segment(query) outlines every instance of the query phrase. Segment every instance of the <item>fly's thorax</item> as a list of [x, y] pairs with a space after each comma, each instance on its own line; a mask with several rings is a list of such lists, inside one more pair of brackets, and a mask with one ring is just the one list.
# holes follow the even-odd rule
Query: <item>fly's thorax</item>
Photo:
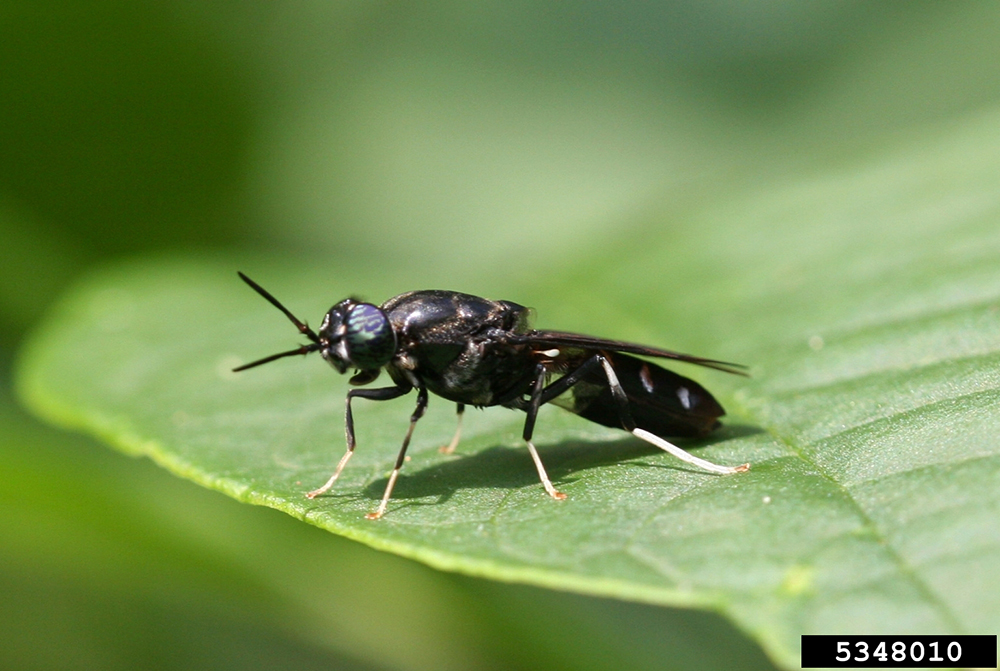
[[440, 290], [423, 290], [401, 294], [385, 302], [381, 308], [388, 316], [397, 333], [403, 338], [418, 344], [431, 343], [456, 343], [490, 330], [520, 333], [527, 330], [530, 312], [527, 308], [509, 301], [496, 301], [464, 293]]
[[417, 380], [435, 394], [452, 401], [479, 406], [495, 405], [506, 401], [514, 391], [525, 386], [524, 377], [533, 375], [534, 366], [519, 346], [510, 347], [506, 336], [527, 331], [528, 309], [508, 301], [497, 301], [458, 292], [433, 290], [403, 293], [385, 302], [381, 307], [391, 321], [398, 338], [396, 354], [386, 368], [395, 381], [412, 382]]

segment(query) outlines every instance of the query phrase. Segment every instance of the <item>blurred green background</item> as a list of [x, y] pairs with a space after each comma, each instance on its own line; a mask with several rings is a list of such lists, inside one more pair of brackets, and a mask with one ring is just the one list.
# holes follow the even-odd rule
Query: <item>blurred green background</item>
[[[499, 3], [253, 2], [8, 2], [0, 3], [0, 510], [0, 664], [11, 669], [241, 668], [471, 669], [770, 668], [759, 649], [716, 615], [615, 602], [443, 574], [312, 529], [272, 510], [248, 508], [85, 440], [44, 427], [15, 406], [9, 379], [20, 342], [65, 287], [89, 268], [142, 254], [222, 254], [237, 260], [276, 256], [339, 268], [380, 268], [401, 290], [436, 286], [498, 296], [513, 287], [562, 286], [592, 266], [627, 262], [603, 257], [602, 250], [658, 228], [683, 236], [685, 206], [818, 166], [843, 164], [995, 105], [1000, 94], [1000, 6], [992, 3], [852, 2]], [[675, 218], [665, 222], [652, 215], [667, 201]]]

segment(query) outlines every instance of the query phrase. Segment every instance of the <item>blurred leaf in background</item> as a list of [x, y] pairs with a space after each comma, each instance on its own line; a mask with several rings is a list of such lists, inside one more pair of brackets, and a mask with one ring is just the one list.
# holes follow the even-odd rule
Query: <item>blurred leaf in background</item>
[[[12, 2], [0, 6], [0, 346], [4, 388], [17, 347], [45, 310], [83, 270], [139, 254], [223, 253], [228, 258], [325, 268], [341, 286], [379, 298], [408, 289], [435, 285], [535, 304], [549, 325], [588, 331], [621, 322], [621, 335], [738, 359], [753, 353], [764, 382], [738, 404], [759, 413], [758, 399], [811, 382], [808, 360], [785, 370], [780, 339], [767, 353], [730, 334], [781, 329], [791, 348], [822, 332], [850, 371], [852, 343], [836, 345], [823, 323], [850, 324], [849, 302], [833, 301], [836, 318], [815, 306], [852, 288], [808, 275], [808, 255], [780, 264], [781, 250], [835, 245], [857, 282], [886, 281], [891, 260], [902, 270], [883, 294], [869, 290], [857, 324], [923, 309], [934, 286], [911, 292], [909, 305], [895, 299], [933, 276], [915, 271], [926, 243], [902, 247], [866, 228], [865, 185], [904, 184], [905, 207], [882, 203], [881, 216], [908, 216], [906, 205], [927, 195], [913, 231], [934, 237], [952, 221], [949, 278], [932, 305], [958, 305], [974, 285], [991, 301], [988, 234], [992, 182], [949, 201], [949, 182], [963, 173], [935, 166], [970, 164], [977, 180], [995, 144], [1000, 9], [979, 3], [597, 3], [555, 7], [532, 3], [465, 4]], [[41, 427], [11, 407], [6, 395], [2, 427], [5, 522], [0, 580], [11, 589], [2, 614], [24, 644], [0, 650], [11, 668], [245, 667], [248, 659], [367, 668], [609, 667], [625, 658], [647, 668], [767, 664], [720, 618], [450, 577], [343, 542], [267, 511], [245, 509]], [[677, 250], [672, 274], [702, 287], [686, 300], [683, 281], [661, 308], [655, 292], [664, 249]], [[780, 322], [710, 309], [713, 295], [786, 308]], [[685, 253], [705, 226], [719, 255], [711, 266], [685, 266]], [[679, 311], [691, 318], [663, 333], [656, 318]], [[374, 615], [342, 617], [360, 612], [400, 614], [381, 631]], [[330, 303], [340, 297], [314, 286], [308, 293]], [[965, 277], [955, 273], [971, 255], [979, 260]], [[805, 421], [793, 438], [819, 436]], [[617, 319], [641, 305], [643, 319]], [[282, 295], [300, 290], [284, 279]], [[342, 595], [359, 585], [376, 591]]]

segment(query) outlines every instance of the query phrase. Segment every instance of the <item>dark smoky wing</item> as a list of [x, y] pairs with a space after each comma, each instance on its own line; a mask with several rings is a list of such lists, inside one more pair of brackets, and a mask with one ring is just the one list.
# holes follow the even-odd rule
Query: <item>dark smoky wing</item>
[[[720, 404], [698, 383], [654, 364], [625, 354], [605, 352], [627, 397], [630, 413], [638, 427], [664, 437], [700, 437], [706, 435], [718, 425], [718, 418], [725, 414]], [[603, 368], [591, 372], [553, 402], [587, 419], [609, 427], [622, 428], [618, 408]]]
[[577, 349], [601, 351], [612, 351], [680, 361], [714, 369], [733, 374], [748, 376], [745, 365], [699, 357], [668, 350], [622, 341], [604, 339], [575, 333], [541, 330], [534, 330], [522, 335], [509, 338], [509, 342], [524, 343], [545, 348], [562, 347]]

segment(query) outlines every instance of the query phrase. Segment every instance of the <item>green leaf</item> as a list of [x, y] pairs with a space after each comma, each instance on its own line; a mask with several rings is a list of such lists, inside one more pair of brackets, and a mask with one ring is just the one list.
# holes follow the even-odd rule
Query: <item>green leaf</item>
[[[281, 361], [237, 375], [231, 367], [293, 346], [297, 334], [283, 317], [239, 282], [229, 259], [159, 259], [122, 264], [93, 274], [68, 295], [27, 346], [20, 371], [20, 393], [35, 411], [60, 424], [84, 429], [131, 453], [147, 455], [174, 472], [247, 502], [271, 506], [336, 533], [446, 570], [624, 599], [716, 609], [748, 632], [783, 666], [795, 667], [800, 633], [990, 633], [1000, 628], [1000, 440], [1000, 272], [1000, 114], [993, 112], [852, 165], [772, 180], [747, 175], [745, 191], [702, 193], [703, 208], [663, 209], [570, 264], [561, 276], [488, 293], [537, 306], [539, 325], [644, 341], [753, 365], [750, 381], [703, 370], [682, 370], [715, 391], [731, 413], [723, 430], [691, 448], [718, 463], [753, 463], [749, 473], [722, 477], [697, 472], [621, 432], [597, 427], [555, 408], [544, 408], [535, 433], [542, 457], [568, 501], [555, 503], [544, 494], [519, 437], [524, 415], [499, 408], [470, 413], [457, 455], [438, 453], [454, 429], [453, 407], [437, 398], [419, 427], [387, 515], [376, 523], [363, 517], [377, 505], [405, 429], [414, 398], [356, 405], [359, 450], [330, 495], [310, 501], [302, 494], [325, 481], [343, 451], [343, 397], [348, 385], [316, 357]], [[378, 300], [409, 287], [389, 269], [322, 268], [277, 261], [242, 261], [240, 266], [304, 318], [317, 319], [334, 301], [356, 291]]]

